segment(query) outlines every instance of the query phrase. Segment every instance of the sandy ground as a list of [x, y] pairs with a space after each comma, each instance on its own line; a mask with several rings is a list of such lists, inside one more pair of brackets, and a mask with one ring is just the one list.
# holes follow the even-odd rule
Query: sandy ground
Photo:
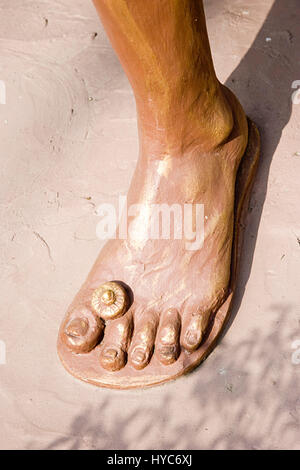
[[134, 99], [129, 84], [105, 35], [91, 2], [87, 0], [0, 0], [0, 42], [1, 236], [0, 404], [1, 416], [0, 447], [12, 449], [204, 449], [300, 449], [299, 417], [300, 407], [300, 317], [299, 298], [300, 234], [299, 192], [300, 146], [299, 136], [300, 104], [292, 104], [293, 82], [299, 79], [300, 4], [298, 0], [209, 0], [205, 1], [209, 31], [217, 73], [238, 95], [248, 114], [260, 127], [263, 145], [260, 167], [251, 202], [239, 285], [234, 308], [234, 319], [221, 343], [204, 364], [189, 376], [153, 389], [125, 392], [99, 389], [75, 380], [61, 366], [56, 353], [57, 330], [67, 307], [89, 270], [102, 244], [96, 237], [97, 207], [102, 202], [117, 203], [118, 195], [126, 193], [137, 157], [138, 148]]

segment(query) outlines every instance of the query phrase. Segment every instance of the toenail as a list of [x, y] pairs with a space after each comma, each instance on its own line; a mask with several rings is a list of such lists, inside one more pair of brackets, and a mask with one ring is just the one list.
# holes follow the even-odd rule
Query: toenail
[[105, 320], [109, 320], [117, 318], [123, 315], [126, 311], [129, 305], [129, 301], [128, 296], [124, 288], [119, 284], [115, 282], [107, 282], [99, 287], [93, 292], [92, 297], [91, 304], [94, 311], [99, 314], [99, 316]]
[[132, 360], [137, 363], [143, 363], [147, 360], [147, 356], [148, 356], [144, 350], [140, 348], [136, 348], [133, 353], [132, 356]]
[[86, 335], [89, 325], [87, 320], [82, 318], [77, 318], [73, 320], [72, 320], [68, 326], [67, 325], [66, 331], [67, 335], [74, 337], [78, 337]]
[[164, 346], [160, 348], [160, 353], [161, 355], [167, 363], [170, 363], [176, 360], [178, 356], [178, 349], [176, 345], [167, 345], [169, 346]]
[[118, 355], [118, 351], [114, 349], [109, 349], [105, 351], [104, 355], [105, 359], [110, 360], [114, 360]]
[[175, 351], [175, 346], [173, 345], [167, 345], [169, 346], [165, 346], [162, 348], [161, 349], [162, 354], [167, 356], [168, 355], [172, 355]]
[[102, 367], [113, 372], [120, 370], [125, 365], [126, 361], [126, 353], [122, 350], [117, 347], [115, 348], [111, 348], [104, 350], [102, 354], [100, 356], [100, 363]]
[[197, 333], [196, 332], [188, 331], [186, 335], [187, 344], [192, 345], [196, 344], [199, 340], [200, 335]]

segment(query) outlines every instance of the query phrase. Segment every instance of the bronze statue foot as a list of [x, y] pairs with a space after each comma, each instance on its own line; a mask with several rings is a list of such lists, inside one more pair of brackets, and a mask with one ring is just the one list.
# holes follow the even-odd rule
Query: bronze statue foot
[[[123, 388], [143, 387], [161, 383], [181, 375], [197, 366], [211, 350], [228, 317], [236, 279], [236, 269], [241, 243], [242, 223], [259, 154], [259, 136], [254, 124], [248, 122], [242, 107], [230, 90], [220, 84], [215, 73], [208, 40], [202, 0], [94, 0], [105, 28], [133, 87], [137, 108], [140, 145], [140, 155], [127, 197], [128, 215], [128, 235], [109, 240], [101, 252], [85, 283], [70, 308], [59, 334], [58, 351], [64, 365], [76, 377], [100, 386]], [[151, 218], [158, 208], [158, 218], [165, 209], [169, 218], [167, 225], [153, 226]]]
[[[126, 264], [124, 246], [122, 242], [112, 241], [105, 247], [92, 271], [61, 326], [58, 342], [58, 352], [65, 367], [74, 375], [83, 380], [99, 386], [118, 388], [129, 388], [150, 386], [164, 382], [179, 376], [193, 369], [207, 356], [214, 346], [229, 316], [233, 292], [235, 288], [237, 263], [241, 246], [241, 238], [248, 200], [259, 156], [259, 136], [255, 125], [249, 121], [249, 137], [248, 146], [238, 170], [235, 189], [234, 225], [230, 264], [231, 266], [229, 283], [206, 308], [201, 301], [200, 289], [196, 289], [199, 304], [192, 310], [190, 300], [195, 301], [188, 290], [187, 294], [184, 289], [189, 279], [197, 285], [197, 275], [201, 280], [201, 272], [197, 268], [193, 273], [189, 267], [185, 272], [178, 262], [178, 253], [173, 261], [176, 261], [170, 270], [158, 264], [159, 268], [156, 272], [151, 264], [149, 271], [139, 272], [140, 262]], [[133, 290], [134, 300], [132, 304], [127, 290], [117, 281], [103, 282], [103, 278], [114, 267], [115, 271], [110, 275], [115, 278], [117, 269]], [[165, 276], [177, 269], [173, 277], [174, 283]], [[124, 263], [114, 263], [110, 260], [122, 259], [122, 253]], [[149, 295], [149, 299], [145, 300], [145, 293]], [[80, 306], [85, 298], [85, 306]], [[179, 285], [183, 277], [185, 282]], [[167, 249], [163, 243], [162, 250]], [[133, 249], [131, 255], [137, 254]], [[136, 270], [134, 276], [132, 265]], [[128, 255], [128, 244], [125, 251]]]

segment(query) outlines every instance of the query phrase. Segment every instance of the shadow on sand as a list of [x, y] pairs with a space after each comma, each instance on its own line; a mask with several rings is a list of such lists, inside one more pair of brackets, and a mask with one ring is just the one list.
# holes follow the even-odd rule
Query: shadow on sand
[[[299, 78], [299, 56], [298, 47], [300, 36], [299, 16], [300, 12], [300, 3], [296, 0], [275, 0], [273, 6], [249, 50], [225, 83], [236, 95], [240, 100], [248, 116], [256, 123], [260, 132], [262, 145], [259, 169], [254, 185], [249, 211], [251, 212], [246, 231], [239, 274], [239, 282], [235, 297], [233, 312], [229, 324], [232, 322], [239, 308], [251, 270], [258, 230], [264, 203], [266, 197], [269, 171], [272, 159], [281, 138], [283, 130], [289, 121], [292, 110], [292, 83]], [[267, 42], [265, 38], [269, 38], [272, 40]]]

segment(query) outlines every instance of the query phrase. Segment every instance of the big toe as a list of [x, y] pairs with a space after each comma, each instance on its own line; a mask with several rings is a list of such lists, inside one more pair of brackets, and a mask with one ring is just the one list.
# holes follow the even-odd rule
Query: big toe
[[159, 328], [157, 344], [157, 353], [159, 361], [164, 364], [167, 365], [171, 364], [176, 361], [178, 357], [180, 352], [179, 339], [181, 324], [181, 320], [178, 312], [174, 309], [169, 309], [162, 317], [161, 323]]
[[85, 336], [88, 330], [89, 326], [89, 324], [86, 318], [78, 317], [70, 321], [65, 330], [66, 335], [77, 338], [83, 336]]
[[103, 322], [86, 307], [82, 307], [73, 311], [69, 316], [62, 330], [61, 338], [65, 345], [74, 352], [79, 353], [86, 353], [92, 350], [100, 340], [104, 327]]

